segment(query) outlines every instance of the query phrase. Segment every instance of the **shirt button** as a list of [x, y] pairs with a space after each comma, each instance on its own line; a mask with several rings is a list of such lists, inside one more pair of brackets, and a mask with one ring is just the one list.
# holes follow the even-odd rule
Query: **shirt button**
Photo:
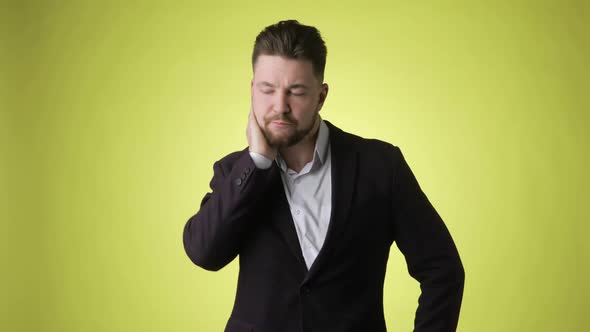
[[300, 210], [298, 208], [296, 211], [295, 209], [295, 214], [298, 215], [300, 214]]

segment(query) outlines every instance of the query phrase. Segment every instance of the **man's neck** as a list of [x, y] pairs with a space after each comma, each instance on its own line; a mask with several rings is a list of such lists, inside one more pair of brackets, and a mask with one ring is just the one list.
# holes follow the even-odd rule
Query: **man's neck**
[[316, 142], [318, 137], [321, 118], [318, 116], [311, 132], [298, 143], [290, 147], [282, 148], [278, 151], [289, 169], [293, 170], [298, 173], [301, 171], [306, 164], [312, 160], [314, 155]]

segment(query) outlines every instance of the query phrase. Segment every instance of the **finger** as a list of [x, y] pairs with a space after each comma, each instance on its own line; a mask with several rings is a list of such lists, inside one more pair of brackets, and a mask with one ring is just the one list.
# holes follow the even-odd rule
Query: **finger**
[[250, 139], [251, 130], [252, 122], [252, 111], [251, 109], [248, 115], [248, 122], [246, 130], [246, 134], [248, 139]]
[[257, 123], [255, 115], [253, 111], [250, 111], [249, 118], [249, 120], [250, 124], [249, 124], [251, 128], [256, 128], [254, 127], [258, 124]]
[[252, 112], [252, 117], [253, 115], [256, 126], [256, 129], [262, 131], [262, 124], [263, 122], [258, 121], [258, 116], [257, 118], [256, 113]]

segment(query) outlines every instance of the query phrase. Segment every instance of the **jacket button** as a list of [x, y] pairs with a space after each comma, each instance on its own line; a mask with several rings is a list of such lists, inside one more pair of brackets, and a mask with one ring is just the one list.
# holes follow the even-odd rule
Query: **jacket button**
[[235, 184], [238, 186], [240, 186], [242, 183], [242, 179], [239, 178], [235, 180]]
[[304, 295], [308, 295], [311, 291], [309, 287], [308, 286], [305, 286], [301, 287], [301, 293]]

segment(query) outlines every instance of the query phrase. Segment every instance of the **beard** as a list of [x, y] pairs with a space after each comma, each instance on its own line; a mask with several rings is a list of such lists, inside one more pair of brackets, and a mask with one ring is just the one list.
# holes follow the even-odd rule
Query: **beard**
[[[316, 112], [311, 123], [305, 127], [299, 127], [299, 123], [294, 119], [290, 118], [288, 115], [276, 116], [265, 121], [265, 125], [262, 129], [262, 132], [269, 144], [274, 147], [281, 148], [290, 147], [298, 143], [311, 132], [317, 119], [319, 112]], [[290, 124], [287, 128], [277, 129], [277, 131], [272, 131], [269, 127], [272, 121], [278, 121], [285, 122]]]

